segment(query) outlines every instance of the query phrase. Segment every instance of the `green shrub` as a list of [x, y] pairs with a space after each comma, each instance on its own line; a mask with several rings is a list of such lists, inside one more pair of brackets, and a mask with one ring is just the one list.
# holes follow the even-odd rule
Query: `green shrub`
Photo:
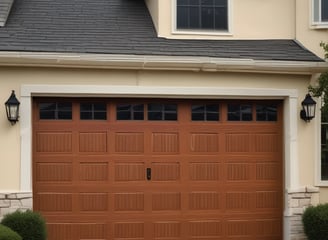
[[307, 236], [309, 240], [328, 240], [328, 204], [320, 204], [322, 205], [308, 207], [305, 211], [302, 218], [304, 229], [304, 231]]
[[0, 240], [22, 240], [21, 236], [19, 235], [15, 232], [9, 228], [5, 226], [0, 224]]
[[10, 228], [14, 231], [18, 233], [22, 238], [22, 240], [46, 240], [46, 226], [45, 221], [42, 216], [38, 213], [29, 210], [25, 212], [19, 211], [5, 215], [1, 223], [6, 226]]

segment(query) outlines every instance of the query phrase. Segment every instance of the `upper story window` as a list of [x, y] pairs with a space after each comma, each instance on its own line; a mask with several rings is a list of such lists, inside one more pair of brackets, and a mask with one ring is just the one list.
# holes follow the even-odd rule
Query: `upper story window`
[[324, 25], [324, 26], [328, 27], [328, 0], [312, 0], [312, 17], [313, 25], [320, 26]]
[[176, 16], [176, 25], [178, 30], [196, 30], [219, 31], [228, 31], [228, 0], [176, 0], [177, 5]]

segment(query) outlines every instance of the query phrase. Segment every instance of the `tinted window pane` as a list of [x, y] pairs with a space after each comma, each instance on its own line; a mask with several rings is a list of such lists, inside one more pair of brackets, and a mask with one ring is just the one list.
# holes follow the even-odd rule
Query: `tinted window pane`
[[204, 113], [192, 113], [192, 121], [204, 121]]
[[58, 111], [72, 111], [72, 104], [70, 103], [58, 103]]
[[322, 116], [321, 133], [321, 179], [324, 180], [328, 180], [328, 126], [327, 122], [325, 122], [323, 117]]
[[175, 121], [177, 120], [177, 114], [175, 113], [165, 113], [164, 118], [164, 120]]
[[94, 106], [94, 111], [100, 111], [105, 112], [106, 110], [106, 106], [107, 108], [106, 103], [95, 103]]
[[215, 6], [217, 6], [226, 7], [227, 5], [227, 0], [215, 0]]
[[322, 17], [322, 21], [328, 21], [328, 0], [322, 0], [322, 14], [321, 12]]
[[218, 30], [224, 30], [228, 29], [228, 17], [227, 10], [223, 8], [215, 8], [215, 29]]
[[124, 105], [117, 105], [117, 111], [130, 111], [131, 109], [131, 105], [126, 104]]
[[107, 104], [105, 103], [81, 103], [80, 106], [80, 119], [83, 120], [106, 120], [107, 118]]
[[202, 26], [199, 25], [201, 24], [200, 19], [200, 8], [198, 7], [190, 7], [189, 9], [189, 13], [188, 18], [189, 16], [188, 22], [189, 20], [189, 26], [186, 27], [189, 29], [198, 29]]
[[39, 106], [40, 111], [51, 111], [49, 110], [55, 111], [56, 109], [56, 103], [40, 103]]
[[240, 105], [238, 105], [228, 104], [228, 121], [240, 121], [241, 119], [240, 109]]
[[49, 119], [56, 120], [67, 120], [72, 119], [72, 103], [66, 103], [68, 102], [62, 103], [64, 102], [57, 103], [59, 102], [55, 102], [51, 103], [40, 103], [39, 106], [39, 115], [40, 119], [47, 120], [51, 120]]
[[144, 112], [134, 112], [134, 114], [133, 119], [136, 120], [144, 120]]
[[133, 106], [133, 110], [135, 111], [139, 111], [143, 112], [144, 110], [144, 105], [142, 104], [137, 104]]
[[201, 25], [202, 23], [201, 28], [204, 29], [214, 29], [214, 9], [212, 8], [207, 7], [203, 7], [202, 10], [201, 15], [202, 13]]
[[228, 104], [228, 121], [252, 121], [252, 106], [250, 105], [230, 104]]
[[176, 112], [177, 108], [177, 105], [173, 104], [165, 104], [164, 107], [164, 111], [172, 111]]
[[80, 111], [92, 111], [92, 104], [90, 103], [81, 103], [80, 106]]
[[199, 0], [181, 1], [177, 0], [177, 29], [195, 29], [218, 30], [228, 30], [228, 13], [227, 0]]
[[205, 106], [203, 105], [192, 105], [192, 113], [204, 113], [205, 111]]
[[121, 105], [117, 105], [117, 120], [143, 120], [144, 118], [144, 105], [142, 104], [119, 104]]
[[177, 120], [177, 105], [175, 104], [165, 104], [151, 103], [149, 104], [148, 105], [148, 120], [164, 120], [173, 121]]
[[206, 118], [207, 121], [219, 121], [219, 117], [218, 113], [207, 113]]
[[177, 0], [177, 4], [178, 6], [183, 5], [189, 4], [189, 0]]
[[215, 1], [213, 0], [201, 0], [201, 4], [204, 6], [213, 6], [213, 5]]
[[107, 113], [105, 112], [94, 112], [94, 119], [97, 120], [106, 120], [107, 118]]
[[120, 111], [122, 112], [117, 112], [117, 120], [131, 120], [131, 112], [127, 111]]
[[59, 111], [58, 114], [58, 119], [60, 119], [67, 120], [72, 119], [72, 112], [70, 111]]
[[47, 120], [52, 119], [56, 119], [55, 111], [40, 111], [40, 119]]
[[277, 106], [271, 105], [256, 105], [256, 120], [259, 121], [277, 121]]
[[321, 165], [321, 179], [324, 180], [328, 180], [328, 151], [322, 151], [321, 156], [322, 154]]
[[208, 104], [210, 105], [206, 105], [206, 108], [208, 112], [218, 112], [218, 110], [219, 106], [216, 104]]
[[81, 112], [80, 115], [80, 119], [83, 120], [87, 120], [92, 119], [92, 112]]
[[160, 112], [148, 112], [148, 120], [162, 120], [162, 113]]
[[148, 111], [159, 111], [159, 112], [163, 110], [163, 104], [157, 104], [151, 103], [153, 104], [148, 104]]
[[192, 120], [195, 121], [218, 121], [219, 119], [219, 105], [215, 104], [207, 104], [203, 105], [192, 105], [191, 109], [192, 113]]
[[189, 28], [189, 20], [188, 22], [189, 16], [189, 8], [187, 7], [178, 7], [177, 10], [177, 27], [181, 29], [185, 29]]
[[252, 106], [250, 105], [241, 105], [241, 117], [242, 121], [252, 121]]

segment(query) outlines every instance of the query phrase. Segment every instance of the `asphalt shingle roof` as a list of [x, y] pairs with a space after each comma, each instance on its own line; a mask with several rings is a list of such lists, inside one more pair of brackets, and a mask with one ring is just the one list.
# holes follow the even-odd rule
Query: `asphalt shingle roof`
[[234, 58], [264, 60], [311, 61], [323, 61], [321, 59], [292, 40], [178, 40], [158, 38], [144, 0], [15, 0], [5, 27], [0, 28], [0, 51], [20, 51], [53, 52], [96, 53], [139, 55], [192, 56], [201, 56], [223, 58]]

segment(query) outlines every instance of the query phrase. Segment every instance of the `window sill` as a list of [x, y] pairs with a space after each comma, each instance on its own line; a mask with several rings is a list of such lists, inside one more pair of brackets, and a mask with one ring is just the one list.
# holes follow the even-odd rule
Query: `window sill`
[[201, 36], [233, 36], [233, 34], [231, 32], [227, 31], [210, 31], [188, 30], [174, 30], [172, 33], [172, 35], [189, 35], [194, 36], [196, 35]]
[[312, 29], [328, 29], [328, 22], [325, 22], [321, 23], [313, 23], [311, 26]]
[[328, 180], [318, 180], [316, 184], [314, 185], [317, 187], [328, 187]]

